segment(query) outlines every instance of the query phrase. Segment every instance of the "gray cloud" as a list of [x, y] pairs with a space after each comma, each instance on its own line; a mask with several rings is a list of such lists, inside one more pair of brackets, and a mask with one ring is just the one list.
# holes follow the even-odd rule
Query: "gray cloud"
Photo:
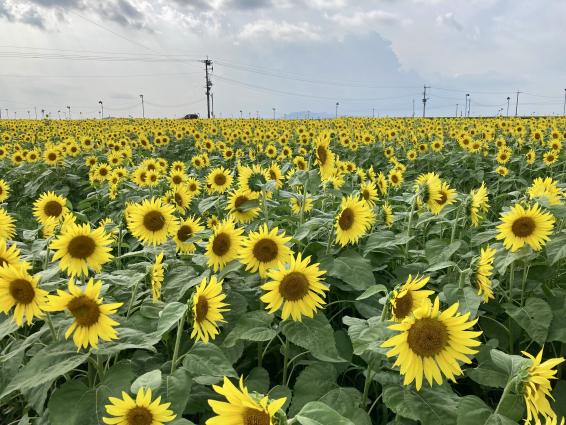
[[21, 22], [25, 23], [30, 25], [41, 29], [45, 29], [45, 21], [43, 17], [39, 11], [33, 8], [31, 8], [22, 14], [20, 18]]
[[259, 9], [270, 8], [274, 6], [273, 2], [270, 0], [227, 0], [223, 6], [232, 9], [247, 11], [251, 11]]
[[118, 1], [107, 2], [102, 4], [95, 11], [103, 18], [117, 23], [125, 27], [130, 27], [138, 29], [147, 29], [147, 25], [145, 22], [145, 16], [130, 3], [125, 0], [116, 0]]

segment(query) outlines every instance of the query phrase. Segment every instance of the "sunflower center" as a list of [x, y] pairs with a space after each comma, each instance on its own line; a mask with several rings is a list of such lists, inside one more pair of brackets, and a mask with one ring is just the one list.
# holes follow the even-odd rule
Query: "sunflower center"
[[246, 408], [243, 414], [243, 425], [270, 425], [271, 422], [269, 414], [265, 412], [251, 408]]
[[511, 229], [514, 235], [518, 237], [527, 237], [532, 234], [536, 227], [535, 221], [530, 217], [521, 217], [514, 221]]
[[236, 208], [238, 208], [242, 205], [249, 200], [246, 196], [238, 196], [234, 202], [235, 209]]
[[275, 180], [277, 179], [277, 175], [274, 170], [269, 170], [269, 173], [271, 180]]
[[182, 196], [178, 193], [175, 193], [174, 196], [175, 203], [178, 205], [183, 205], [183, 200]]
[[230, 236], [225, 233], [220, 233], [215, 236], [212, 246], [212, 251], [218, 256], [222, 256], [226, 254], [229, 250], [231, 245], [231, 241]]
[[197, 188], [196, 184], [193, 183], [189, 185], [189, 190], [193, 192], [197, 190]]
[[370, 194], [368, 190], [366, 189], [362, 191], [362, 196], [367, 202], [370, 198]]
[[128, 425], [150, 425], [153, 421], [153, 416], [151, 412], [145, 407], [140, 406], [136, 406], [128, 411], [127, 416], [126, 415]]
[[96, 246], [95, 241], [89, 236], [84, 235], [80, 235], [73, 238], [69, 243], [68, 247], [68, 251], [71, 256], [75, 258], [83, 259], [87, 258], [94, 253]]
[[284, 277], [281, 281], [279, 288], [280, 295], [287, 301], [296, 301], [301, 299], [308, 294], [309, 288], [309, 282], [307, 278], [303, 273], [299, 272], [291, 272]]
[[8, 261], [2, 257], [0, 257], [0, 267], [3, 267], [6, 263], [7, 265]]
[[182, 225], [177, 232], [177, 238], [181, 241], [183, 242], [190, 238], [193, 232], [190, 226], [186, 225]]
[[197, 303], [195, 307], [195, 320], [200, 323], [201, 322], [205, 320], [209, 309], [209, 306], [208, 301], [206, 297], [201, 295], [198, 299]]
[[317, 151], [317, 155], [321, 165], [325, 165], [325, 164], [327, 160], [327, 154], [326, 149], [322, 146], [318, 146]]
[[53, 153], [51, 153], [48, 155], [48, 159], [52, 161], [54, 161], [57, 157], [57, 155]]
[[391, 179], [393, 183], [397, 183], [398, 182], [398, 178], [397, 175], [392, 175]]
[[345, 208], [342, 212], [338, 221], [339, 227], [343, 230], [347, 230], [351, 228], [354, 223], [355, 219], [354, 211], [350, 208]]
[[266, 238], [260, 240], [254, 245], [253, 252], [255, 258], [261, 262], [267, 263], [277, 258], [278, 252], [278, 247], [276, 243], [270, 239]]
[[176, 175], [174, 176], [173, 176], [172, 180], [174, 184], [180, 184], [182, 182], [182, 178], [180, 176]]
[[35, 292], [30, 282], [24, 279], [16, 279], [11, 281], [9, 285], [10, 294], [18, 303], [23, 304], [28, 304], [32, 302], [35, 296]]
[[446, 326], [439, 320], [431, 318], [423, 318], [416, 321], [409, 330], [407, 340], [409, 346], [414, 353], [422, 357], [433, 357], [442, 351], [448, 344], [448, 332]]
[[448, 198], [446, 193], [445, 192], [441, 192], [440, 194], [440, 198], [437, 202], [437, 204], [442, 205], [444, 205], [447, 201]]
[[165, 225], [165, 218], [160, 211], [151, 211], [144, 215], [143, 223], [145, 228], [151, 231], [156, 232], [162, 229]]
[[214, 183], [219, 186], [223, 186], [226, 182], [226, 177], [224, 174], [220, 173], [218, 174], [216, 174], [214, 178]]
[[413, 298], [409, 290], [405, 295], [395, 300], [395, 304], [393, 308], [393, 313], [397, 319], [402, 319], [408, 316], [412, 309], [413, 305]]
[[53, 217], [57, 217], [62, 213], [63, 209], [62, 205], [58, 202], [53, 200], [48, 202], [47, 202], [44, 207], [44, 213], [48, 216]]
[[70, 301], [67, 307], [70, 312], [74, 316], [76, 321], [79, 326], [89, 327], [92, 325], [97, 323], [100, 315], [100, 309], [97, 303], [93, 300], [85, 295], [81, 295]]

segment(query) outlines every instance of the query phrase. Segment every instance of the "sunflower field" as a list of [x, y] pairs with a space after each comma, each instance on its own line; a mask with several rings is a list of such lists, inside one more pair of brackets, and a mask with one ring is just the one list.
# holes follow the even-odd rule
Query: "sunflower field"
[[187, 120], [0, 120], [0, 424], [72, 425], [359, 425], [386, 424], [461, 425], [564, 424], [566, 403], [566, 210], [566, 118], [485, 118], [286, 120], [239, 119]]

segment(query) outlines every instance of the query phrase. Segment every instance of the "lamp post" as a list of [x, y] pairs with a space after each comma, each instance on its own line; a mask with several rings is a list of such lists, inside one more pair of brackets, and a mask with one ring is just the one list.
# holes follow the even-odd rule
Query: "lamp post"
[[59, 121], [61, 118], [61, 112], [62, 111], [58, 110], [58, 115]]
[[468, 107], [468, 99], [470, 95], [469, 94], [468, 92], [465, 96], [465, 105], [463, 111], [464, 117], [466, 117], [466, 115]]
[[142, 118], [145, 118], [144, 101], [144, 96], [145, 95], [141, 94], [138, 96], [141, 98], [142, 112]]
[[70, 120], [71, 118], [71, 107], [69, 106], [67, 106], [68, 112], [68, 116]]
[[240, 110], [240, 117], [242, 120], [243, 116], [243, 112], [244, 111]]
[[338, 112], [339, 102], [336, 102], [335, 107], [335, 118], [339, 117], [338, 116]]
[[103, 103], [100, 99], [98, 102], [101, 106], [101, 118], [104, 118], [104, 116]]
[[275, 121], [276, 117], [276, 108], [274, 107], [272, 108], [273, 114], [273, 118]]
[[508, 118], [509, 114], [510, 98], [509, 96], [506, 98], [507, 102], [507, 108], [506, 115]]

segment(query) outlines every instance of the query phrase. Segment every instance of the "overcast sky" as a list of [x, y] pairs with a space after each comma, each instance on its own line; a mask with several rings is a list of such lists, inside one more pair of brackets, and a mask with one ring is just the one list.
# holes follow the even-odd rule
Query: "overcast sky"
[[457, 103], [461, 112], [466, 92], [471, 94], [471, 115], [494, 115], [507, 109], [507, 96], [511, 97], [510, 113], [514, 115], [516, 91], [520, 89], [519, 114], [562, 114], [566, 83], [566, 0], [150, 0], [0, 0], [0, 107], [5, 118], [7, 108], [10, 116], [34, 117], [35, 109], [63, 115], [70, 105], [72, 117], [98, 117], [100, 99], [104, 102], [105, 116], [142, 116], [139, 94], [144, 94], [146, 116], [178, 116], [191, 112], [206, 113], [203, 63], [198, 62], [208, 55], [215, 65], [212, 75], [216, 117], [259, 115], [270, 116], [299, 111], [334, 113], [337, 100], [340, 115], [411, 115], [414, 99], [417, 116], [422, 114], [422, 85], [428, 85], [427, 115], [454, 115]]

